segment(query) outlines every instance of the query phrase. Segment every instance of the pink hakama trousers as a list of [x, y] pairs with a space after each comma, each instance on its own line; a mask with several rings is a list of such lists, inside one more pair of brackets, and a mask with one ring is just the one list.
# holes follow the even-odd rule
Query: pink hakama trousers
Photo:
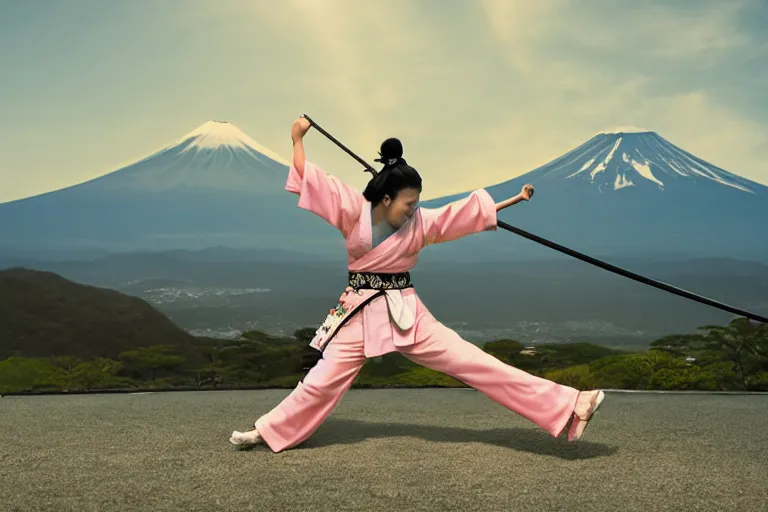
[[[556, 438], [561, 434], [571, 417], [580, 391], [530, 374], [505, 363], [464, 339], [429, 315], [413, 327], [418, 329], [416, 343], [397, 349], [406, 357], [420, 365], [451, 376], [478, 390], [492, 400], [535, 423]], [[349, 389], [365, 362], [362, 315], [358, 313], [352, 317], [328, 344], [320, 360], [290, 394], [276, 407], [256, 421], [255, 425], [265, 443], [275, 453], [294, 447], [309, 438], [337, 406], [345, 392]]]

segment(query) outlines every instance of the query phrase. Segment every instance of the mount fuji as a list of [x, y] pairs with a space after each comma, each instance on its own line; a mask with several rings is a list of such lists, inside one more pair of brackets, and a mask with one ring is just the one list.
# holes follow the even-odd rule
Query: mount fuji
[[[91, 250], [112, 252], [194, 250], [216, 247], [259, 249], [272, 260], [295, 259], [302, 253], [345, 262], [342, 237], [322, 220], [297, 207], [297, 197], [284, 190], [289, 163], [226, 121], [209, 121], [141, 161], [98, 178], [60, 190], [0, 204], [0, 247], [28, 255], [56, 251], [81, 254]], [[653, 131], [625, 129], [601, 133], [552, 162], [513, 179], [485, 187], [497, 201], [516, 195], [524, 183], [532, 183], [537, 191], [532, 201], [502, 211], [499, 219], [553, 241], [594, 256], [624, 256], [678, 258], [730, 257], [768, 262], [768, 188], [721, 169], [681, 149]], [[421, 260], [464, 261], [557, 258], [559, 253], [506, 232], [489, 232], [426, 248]], [[466, 196], [467, 192], [423, 202], [423, 207], [437, 207]]]
[[[728, 172], [689, 153], [652, 131], [634, 128], [602, 132], [560, 157], [519, 177], [486, 187], [497, 202], [518, 194], [525, 183], [531, 183], [537, 192], [530, 202], [516, 205], [501, 212], [498, 219], [557, 243], [594, 256], [614, 256], [679, 258], [726, 257], [768, 261], [768, 187]], [[423, 259], [474, 260], [482, 259], [535, 258], [560, 254], [550, 249], [507, 232], [478, 234], [449, 244], [442, 244], [426, 249]], [[467, 192], [423, 202], [423, 207], [437, 207], [466, 196]]]
[[0, 246], [21, 250], [27, 254], [66, 249], [71, 252], [81, 247], [118, 252], [133, 251], [199, 250], [217, 246], [284, 250], [312, 253], [343, 253], [343, 241], [332, 228], [297, 207], [297, 198], [284, 190], [289, 163], [271, 150], [260, 145], [231, 123], [224, 121], [209, 121], [153, 154], [133, 164], [100, 177], [74, 186], [24, 199], [0, 204]]

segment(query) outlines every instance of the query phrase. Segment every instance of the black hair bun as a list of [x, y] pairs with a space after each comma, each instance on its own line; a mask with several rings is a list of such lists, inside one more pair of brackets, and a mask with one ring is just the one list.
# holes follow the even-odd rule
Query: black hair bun
[[385, 161], [394, 159], [397, 160], [401, 159], [403, 155], [403, 148], [402, 144], [400, 140], [396, 138], [387, 138], [381, 145], [380, 151], [381, 159]]

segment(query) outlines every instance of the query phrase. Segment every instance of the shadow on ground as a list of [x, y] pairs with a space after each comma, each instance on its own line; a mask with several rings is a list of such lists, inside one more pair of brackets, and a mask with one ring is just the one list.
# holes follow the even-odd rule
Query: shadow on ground
[[[349, 445], [372, 439], [403, 437], [418, 438], [428, 442], [445, 443], [480, 443], [567, 460], [589, 459], [614, 455], [618, 452], [618, 447], [599, 443], [592, 443], [585, 439], [577, 442], [568, 442], [564, 434], [558, 438], [554, 438], [542, 430], [519, 428], [474, 429], [413, 424], [378, 422], [367, 422], [354, 420], [329, 418], [308, 440], [295, 448], [303, 450], [321, 448], [336, 445]], [[269, 449], [263, 445], [258, 445], [265, 449]], [[242, 449], [255, 448], [246, 446]]]

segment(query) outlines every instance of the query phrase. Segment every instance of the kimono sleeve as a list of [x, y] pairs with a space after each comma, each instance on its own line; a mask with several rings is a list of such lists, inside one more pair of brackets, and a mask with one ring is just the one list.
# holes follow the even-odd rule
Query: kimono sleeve
[[497, 229], [497, 214], [495, 202], [489, 193], [484, 189], [478, 189], [465, 198], [436, 209], [420, 209], [421, 220], [425, 245], [450, 241], [478, 232], [493, 230]]
[[285, 187], [288, 192], [294, 193], [299, 196], [298, 206], [315, 214], [340, 231], [346, 239], [357, 221], [365, 198], [360, 192], [333, 176], [326, 173], [323, 169], [307, 160], [304, 166], [303, 180], [292, 162]]

